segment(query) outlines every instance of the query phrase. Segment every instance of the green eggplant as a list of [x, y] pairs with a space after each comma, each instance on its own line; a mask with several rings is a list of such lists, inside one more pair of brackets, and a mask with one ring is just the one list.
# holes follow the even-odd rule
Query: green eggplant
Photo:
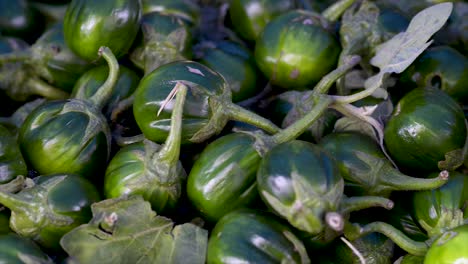
[[260, 162], [257, 174], [257, 188], [260, 196], [267, 206], [280, 216], [285, 219], [293, 226], [302, 232], [301, 238], [309, 247], [319, 247], [327, 245], [340, 235], [349, 217], [350, 212], [377, 206], [389, 209], [393, 208], [393, 202], [385, 198], [374, 196], [344, 197], [344, 181], [340, 174], [337, 164], [329, 154], [319, 146], [309, 142], [298, 140], [292, 140], [272, 147], [264, 156]]
[[259, 198], [256, 187], [256, 173], [258, 164], [262, 158], [254, 146], [255, 138], [245, 133], [233, 133], [221, 137], [207, 145], [203, 150], [193, 165], [190, 171], [187, 182], [187, 194], [191, 202], [204, 217], [209, 221], [216, 222], [224, 215], [233, 210], [251, 204]]
[[[358, 251], [365, 261], [366, 264], [391, 264], [394, 253], [394, 242], [383, 235], [378, 233], [371, 233], [367, 235], [350, 242], [354, 248]], [[333, 254], [335, 263], [348, 264], [362, 264], [361, 260], [356, 255], [347, 244], [340, 240], [337, 240], [332, 246], [333, 249], [332, 254]]]
[[35, 243], [32, 240], [13, 233], [0, 235], [0, 263], [17, 264], [31, 263], [44, 264], [54, 264], [53, 260]]
[[251, 124], [263, 129], [270, 133], [276, 133], [279, 128], [267, 119], [232, 103], [231, 92], [225, 79], [218, 73], [200, 63], [192, 61], [177, 61], [161, 66], [142, 78], [135, 92], [135, 99], [133, 103], [133, 113], [138, 126], [146, 138], [157, 143], [163, 143], [168, 134], [171, 112], [170, 107], [159, 110], [178, 81], [189, 87], [187, 98], [184, 107], [184, 114], [182, 130], [182, 143], [185, 144], [202, 142], [214, 135], [219, 134], [229, 120], [236, 120]]
[[467, 136], [467, 130], [463, 111], [456, 101], [445, 92], [441, 90], [433, 88], [418, 88], [411, 91], [401, 98], [396, 106], [385, 127], [384, 132], [384, 139], [385, 145], [390, 156], [400, 168], [420, 173], [425, 173], [437, 170], [453, 170], [460, 166], [463, 162], [463, 150]]
[[59, 239], [67, 232], [80, 225], [88, 222], [91, 218], [90, 204], [99, 201], [99, 194], [95, 186], [85, 179], [77, 175], [69, 174], [55, 174], [53, 175], [47, 175], [34, 178], [34, 185], [15, 194], [0, 191], [0, 203], [11, 210], [10, 226], [13, 231], [24, 237], [30, 238], [43, 247], [55, 251], [60, 251]]
[[28, 172], [26, 164], [15, 138], [4, 126], [0, 125], [0, 185], [9, 182], [19, 175], [27, 176]]
[[192, 59], [192, 35], [189, 25], [180, 18], [174, 15], [157, 12], [151, 12], [143, 15], [140, 24], [140, 33], [136, 38], [134, 46], [130, 51], [129, 57], [132, 62], [146, 74], [150, 73], [155, 69], [164, 64], [178, 60]]
[[327, 23], [319, 14], [309, 11], [295, 9], [284, 13], [271, 20], [257, 38], [255, 42], [255, 58], [259, 68], [272, 84], [289, 90], [298, 89], [305, 89], [309, 86], [315, 85], [323, 76], [336, 67], [341, 48], [339, 43], [335, 36], [327, 29]]
[[193, 1], [181, 0], [142, 0], [142, 9], [143, 15], [148, 13], [155, 12], [159, 12], [168, 15], [172, 15], [178, 17], [182, 19], [191, 25], [196, 25], [199, 23], [200, 15], [200, 6]]
[[141, 1], [111, 0], [103, 0], [99, 1], [89, 0], [72, 0], [68, 6], [64, 19], [64, 31], [65, 41], [72, 51], [80, 57], [89, 61], [94, 61], [98, 59], [97, 53], [101, 46], [106, 46], [110, 48], [117, 58], [124, 56], [129, 50], [139, 30], [141, 15]]
[[424, 258], [424, 264], [452, 263], [463, 263], [467, 261], [468, 257], [468, 224], [465, 224], [452, 229], [445, 232], [433, 242], [431, 246], [426, 254]]
[[262, 75], [256, 64], [254, 57], [250, 50], [238, 43], [231, 41], [222, 41], [214, 43], [199, 44], [202, 48], [197, 50], [197, 61], [198, 61], [221, 74], [226, 80], [232, 93], [232, 99], [234, 103], [242, 101], [252, 97], [261, 91], [261, 88], [266, 85], [265, 79]]
[[[236, 132], [222, 136], [208, 144], [203, 150], [193, 164], [187, 179], [187, 194], [190, 201], [206, 220], [214, 222], [227, 213], [237, 208], [252, 206], [258, 195], [256, 185], [256, 175], [262, 156], [274, 146], [296, 138], [301, 135], [323, 115], [331, 102], [327, 96], [318, 94], [311, 94], [310, 98], [311, 106], [307, 114], [283, 130], [271, 136], [265, 136], [257, 131], [243, 132]], [[326, 90], [349, 69], [349, 64], [332, 72], [325, 77], [326, 81], [322, 82], [317, 86], [318, 90]]]
[[[119, 64], [119, 73], [117, 81], [110, 97], [102, 110], [106, 117], [110, 118], [112, 111], [118, 107], [120, 101], [124, 100], [130, 97], [136, 89], [141, 78], [136, 72], [129, 68]], [[71, 98], [91, 98], [105, 82], [109, 73], [109, 69], [107, 65], [101, 65], [93, 68], [84, 73], [75, 83], [71, 94]]]
[[20, 129], [18, 139], [21, 151], [27, 163], [40, 174], [71, 173], [90, 178], [97, 177], [104, 172], [105, 166], [110, 155], [111, 138], [109, 125], [101, 110], [111, 95], [119, 74], [119, 65], [112, 53], [107, 47], [101, 47], [100, 52], [109, 65], [109, 75], [106, 81], [91, 98], [76, 98], [46, 102], [33, 110], [27, 117]]
[[229, 18], [233, 28], [240, 36], [247, 40], [254, 42], [258, 36], [263, 30], [266, 25], [275, 17], [295, 8], [294, 1], [288, 0], [232, 0], [229, 9]]
[[321, 148], [309, 142], [297, 140], [294, 140], [274, 146], [261, 160], [257, 173], [257, 186], [262, 200], [277, 213], [288, 220], [292, 225], [301, 230], [314, 234], [318, 233], [323, 230], [323, 219], [328, 219], [337, 211], [341, 199], [343, 195], [344, 183], [335, 161]]
[[466, 56], [450, 46], [435, 46], [424, 51], [416, 60], [412, 65], [401, 74], [400, 81], [402, 84], [408, 87], [413, 88], [417, 86], [422, 87], [433, 86], [442, 90], [455, 99], [459, 103], [468, 103], [468, 93], [465, 88], [468, 81], [468, 59]]
[[[7, 86], [7, 93], [14, 99], [18, 101], [24, 101], [33, 95], [38, 95], [50, 99], [63, 99], [68, 98], [75, 82], [80, 76], [93, 65], [80, 58], [72, 52], [65, 43], [63, 31], [63, 24], [57, 23], [47, 29], [35, 43], [30, 48], [5, 53], [0, 55], [0, 65], [4, 65], [0, 74], [0, 82]], [[16, 69], [12, 72], [11, 67], [6, 67], [6, 65], [16, 65]]]
[[217, 222], [208, 240], [207, 259], [207, 264], [226, 263], [300, 263], [304, 264], [311, 263], [303, 244], [286, 225], [280, 222], [273, 214], [248, 210], [237, 210], [226, 215]]
[[[431, 190], [414, 192], [412, 202], [412, 213], [415, 219], [429, 235], [429, 237], [432, 237], [440, 235], [447, 230], [468, 222], [468, 215], [465, 215], [463, 211], [468, 204], [468, 179], [467, 175], [454, 171], [450, 172], [450, 179], [447, 184], [437, 189]], [[435, 177], [436, 175], [432, 174], [427, 177]]]
[[115, 198], [126, 195], [141, 195], [147, 201], [151, 203], [153, 209], [160, 214], [176, 208], [180, 199], [182, 192], [182, 184], [186, 178], [186, 173], [179, 159], [181, 140], [181, 132], [183, 108], [187, 91], [187, 86], [180, 85], [175, 88], [177, 93], [173, 109], [171, 120], [171, 126], [168, 138], [163, 146], [157, 144], [149, 140], [123, 147], [114, 156], [107, 167], [104, 182], [104, 195], [108, 198]]
[[447, 182], [449, 174], [445, 172], [434, 178], [429, 179], [412, 177], [404, 174], [397, 170], [385, 156], [377, 143], [369, 136], [356, 132], [341, 132], [339, 133], [332, 133], [326, 136], [320, 141], [319, 145], [335, 158], [341, 174], [346, 182], [346, 187], [352, 192], [357, 194], [376, 195], [389, 197], [391, 192], [397, 190], [401, 191], [418, 190], [428, 190], [438, 188]]
[[21, 38], [26, 40], [29, 42], [33, 42], [43, 33], [45, 26], [45, 20], [38, 11], [31, 5], [30, 1], [24, 0], [0, 0], [0, 34], [6, 36], [11, 36]]

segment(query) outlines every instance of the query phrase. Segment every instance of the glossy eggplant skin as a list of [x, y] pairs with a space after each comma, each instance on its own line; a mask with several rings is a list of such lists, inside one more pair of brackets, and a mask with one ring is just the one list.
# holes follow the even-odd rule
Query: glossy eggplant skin
[[6, 127], [0, 125], [0, 184], [6, 183], [14, 179], [19, 175], [27, 176], [27, 167], [18, 145], [14, 136], [10, 133]]
[[[65, 42], [63, 27], [63, 23], [58, 23], [47, 29], [36, 42], [33, 46], [42, 47], [38, 49], [38, 53], [42, 53], [41, 48], [47, 48], [54, 47], [57, 52], [49, 58], [45, 58], [44, 65], [46, 68], [46, 74], [42, 77], [47, 79], [50, 84], [67, 92], [71, 92], [75, 83], [80, 77], [83, 74], [93, 66], [92, 64], [79, 57], [69, 48]], [[51, 77], [45, 78], [49, 76]]]
[[43, 104], [30, 113], [21, 127], [18, 139], [21, 151], [28, 165], [41, 174], [66, 173], [77, 174], [89, 178], [95, 178], [104, 172], [110, 153], [110, 131], [106, 119], [97, 107], [84, 100], [70, 99], [66, 100], [51, 101]]
[[208, 264], [234, 263], [311, 263], [304, 251], [302, 243], [295, 236], [287, 226], [282, 223], [273, 214], [246, 210], [237, 210], [226, 215], [218, 221], [211, 234], [208, 242], [207, 261]]
[[[421, 224], [430, 236], [439, 235], [445, 231], [459, 225], [464, 219], [468, 219], [468, 215], [464, 215], [463, 210], [466, 205], [467, 207], [468, 195], [468, 176], [459, 172], [454, 171], [450, 173], [450, 180], [443, 186], [437, 189], [429, 191], [418, 191], [413, 194], [412, 205], [412, 213], [416, 221]], [[431, 177], [437, 176], [434, 173], [428, 176]]]
[[46, 253], [44, 253], [38, 245], [31, 240], [27, 238], [21, 236], [14, 233], [0, 235], [0, 263], [17, 264], [25, 264], [24, 259], [37, 261], [36, 263], [53, 263], [53, 262]]
[[221, 74], [226, 80], [232, 93], [232, 99], [234, 103], [245, 100], [259, 93], [265, 85], [264, 78], [256, 65], [253, 55], [248, 49], [235, 42], [226, 41], [214, 44], [216, 47], [204, 49], [202, 57], [198, 60], [202, 63]]
[[255, 41], [266, 25], [275, 17], [285, 12], [294, 8], [294, 1], [288, 0], [235, 0], [230, 4], [229, 11], [229, 16], [233, 29], [243, 38], [250, 41]]
[[226, 83], [223, 77], [214, 71], [199, 63], [191, 61], [177, 61], [175, 62], [166, 64], [156, 69], [144, 77], [140, 82], [135, 92], [135, 100], [133, 104], [133, 113], [138, 126], [146, 138], [157, 143], [163, 143], [167, 137], [170, 126], [171, 114], [172, 110], [169, 104], [157, 115], [160, 108], [178, 81], [190, 86], [184, 108], [182, 135], [182, 144], [190, 143], [190, 139], [199, 131], [208, 124], [210, 117], [214, 114], [210, 107], [209, 96], [220, 96], [224, 94], [226, 90]]
[[327, 23], [317, 14], [312, 12], [301, 10], [293, 10], [276, 17], [267, 24], [262, 32], [257, 38], [255, 46], [255, 58], [259, 68], [270, 81], [273, 84], [289, 90], [300, 89], [315, 85], [324, 75], [333, 70], [338, 61], [338, 57], [341, 51], [341, 46], [333, 34], [328, 31], [322, 23]]
[[72, 0], [67, 9], [64, 19], [64, 27], [65, 41], [72, 51], [84, 59], [91, 61], [98, 59], [97, 52], [101, 46], [108, 46], [117, 58], [124, 56], [130, 48], [139, 30], [141, 15], [141, 1], [115, 0], [103, 0], [99, 1], [89, 0]]
[[468, 258], [468, 224], [464, 224], [448, 231], [443, 234], [433, 242], [426, 255], [424, 259], [424, 264], [452, 263], [461, 263], [465, 262]]
[[293, 140], [275, 146], [262, 158], [257, 174], [257, 182], [259, 194], [264, 202], [275, 212], [287, 220], [293, 226], [310, 234], [319, 234], [325, 227], [325, 217], [328, 212], [336, 212], [343, 196], [344, 181], [334, 160], [321, 148], [309, 142], [297, 140]]
[[25, 0], [0, 0], [0, 34], [4, 36], [12, 36], [24, 39], [31, 43], [35, 41], [38, 36], [39, 38], [45, 27], [45, 20], [37, 10], [33, 8], [29, 1]]
[[[127, 195], [141, 195], [145, 200], [150, 202], [154, 211], [160, 214], [172, 212], [176, 209], [179, 204], [180, 198], [182, 191], [182, 184], [185, 184], [186, 174], [180, 162], [177, 163], [174, 169], [179, 177], [165, 178], [161, 175], [158, 179], [158, 174], [154, 172], [149, 159], [148, 149], [144, 146], [151, 143], [138, 142], [121, 148], [114, 156], [107, 167], [104, 182], [104, 195], [108, 198], [114, 198]], [[157, 146], [160, 150], [163, 147]]]
[[34, 186], [26, 188], [15, 194], [0, 192], [0, 202], [11, 210], [10, 225], [13, 231], [21, 235], [32, 239], [44, 248], [55, 251], [60, 250], [59, 240], [66, 233], [75, 227], [88, 222], [91, 218], [91, 204], [100, 200], [99, 194], [95, 186], [87, 180], [80, 176], [71, 174], [54, 174], [50, 175], [44, 175], [34, 178]]
[[254, 147], [255, 138], [249, 135], [242, 133], [233, 133], [219, 138], [208, 145], [202, 152], [193, 165], [188, 177], [187, 184], [187, 195], [194, 207], [209, 221], [215, 222], [228, 213], [238, 208], [246, 207], [253, 203], [258, 197], [256, 186], [256, 173], [261, 157]]
[[412, 88], [416, 86], [420, 87], [435, 86], [454, 98], [459, 103], [468, 103], [468, 92], [466, 88], [468, 81], [468, 58], [463, 54], [451, 47], [442, 45], [443, 46], [437, 46], [424, 51], [410, 67], [402, 73], [400, 80], [404, 85]]
[[435, 171], [440, 169], [440, 161], [445, 161], [445, 153], [462, 149], [466, 141], [467, 133], [464, 114], [462, 108], [446, 93], [438, 89], [432, 88], [417, 88], [406, 94], [397, 104], [384, 130], [384, 139], [385, 145], [391, 157], [401, 168], [421, 173]]

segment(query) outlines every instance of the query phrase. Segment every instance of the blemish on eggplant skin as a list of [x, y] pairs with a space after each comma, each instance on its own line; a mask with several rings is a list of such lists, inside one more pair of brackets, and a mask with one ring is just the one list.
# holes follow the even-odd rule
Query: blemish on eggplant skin
[[299, 73], [300, 73], [298, 69], [293, 69], [291, 72], [289, 77], [292, 79], [297, 79], [299, 75]]

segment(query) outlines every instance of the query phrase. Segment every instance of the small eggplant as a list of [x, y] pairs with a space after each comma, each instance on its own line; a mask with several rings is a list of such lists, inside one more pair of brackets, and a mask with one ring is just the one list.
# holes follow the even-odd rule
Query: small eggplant
[[145, 200], [151, 203], [153, 209], [159, 214], [175, 208], [181, 196], [182, 190], [182, 183], [186, 178], [186, 173], [179, 159], [181, 139], [181, 132], [183, 108], [187, 91], [187, 87], [179, 83], [174, 89], [177, 94], [173, 109], [171, 120], [171, 126], [168, 138], [163, 146], [157, 144], [149, 140], [126, 146], [120, 149], [112, 159], [107, 167], [104, 182], [104, 193], [107, 198], [114, 198], [126, 195], [142, 195]]
[[101, 110], [111, 95], [118, 77], [119, 67], [117, 60], [108, 48], [102, 47], [99, 51], [109, 64], [109, 75], [107, 80], [91, 98], [77, 98], [47, 102], [34, 109], [28, 116], [21, 126], [18, 139], [21, 151], [27, 163], [41, 175], [59, 173], [69, 173], [81, 175], [88, 178], [95, 177], [105, 170], [105, 165], [110, 155], [110, 148], [111, 138], [109, 125]]
[[376, 195], [388, 197], [393, 190], [428, 190], [438, 188], [447, 182], [449, 174], [445, 171], [440, 173], [440, 175], [432, 179], [418, 178], [412, 177], [404, 174], [392, 166], [391, 162], [387, 159], [376, 142], [368, 136], [357, 132], [341, 132], [339, 133], [332, 133], [323, 138], [319, 145], [329, 152], [336, 160], [342, 176], [346, 180], [346, 185], [350, 191], [354, 192], [358, 195], [364, 194], [369, 195]]
[[279, 128], [267, 119], [243, 108], [233, 103], [231, 92], [225, 79], [218, 73], [200, 63], [192, 61], [177, 61], [160, 66], [142, 79], [135, 93], [135, 100], [133, 104], [133, 110], [136, 122], [146, 138], [157, 143], [162, 143], [166, 139], [169, 128], [171, 108], [167, 107], [158, 113], [161, 107], [177, 82], [181, 82], [189, 88], [186, 102], [184, 106], [184, 111], [182, 139], [183, 144], [202, 142], [221, 131], [229, 120], [236, 120], [251, 124], [263, 129], [270, 133], [278, 132]]
[[70, 174], [58, 174], [35, 177], [33, 186], [22, 190], [18, 194], [7, 193], [0, 190], [0, 203], [11, 210], [10, 226], [13, 231], [24, 237], [27, 237], [32, 239], [43, 247], [56, 251], [60, 248], [59, 241], [62, 236], [73, 228], [85, 223], [91, 219], [91, 214], [90, 205], [95, 202], [99, 201], [99, 195], [97, 189], [87, 180], [79, 176]]

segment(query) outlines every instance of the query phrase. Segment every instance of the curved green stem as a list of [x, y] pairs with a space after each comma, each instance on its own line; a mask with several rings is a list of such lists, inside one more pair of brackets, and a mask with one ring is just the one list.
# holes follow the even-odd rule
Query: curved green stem
[[449, 178], [449, 172], [444, 170], [445, 171], [440, 172], [438, 177], [434, 178], [418, 178], [409, 176], [402, 173], [397, 170], [389, 164], [382, 168], [383, 172], [379, 178], [378, 176], [379, 181], [378, 186], [381, 186], [381, 188], [385, 188], [393, 190], [404, 190], [408, 191], [423, 190], [430, 190], [438, 188], [445, 184]]
[[424, 256], [430, 246], [424, 242], [415, 241], [408, 237], [401, 231], [397, 229], [391, 225], [384, 222], [373, 222], [362, 227], [356, 228], [353, 230], [345, 228], [345, 235], [348, 239], [353, 240], [371, 233], [376, 232], [383, 234], [389, 238], [397, 245], [404, 250], [409, 253], [416, 256]]
[[268, 119], [254, 113], [240, 106], [233, 103], [229, 103], [223, 106], [223, 110], [225, 110], [228, 117], [232, 120], [238, 121], [253, 125], [264, 130], [269, 133], [273, 134], [279, 132], [281, 129], [274, 124], [273, 122]]
[[45, 98], [53, 100], [69, 98], [69, 94], [66, 92], [48, 84], [45, 82], [37, 78], [29, 78], [26, 83], [26, 85], [29, 89], [29, 92], [32, 94], [39, 95]]
[[342, 65], [337, 68], [322, 78], [318, 84], [313, 88], [313, 93], [318, 94], [326, 94], [335, 82], [336, 81], [344, 75], [361, 61], [361, 57], [357, 55], [346, 56], [345, 58]]
[[134, 136], [126, 137], [119, 135], [113, 135], [113, 137], [116, 143], [119, 147], [122, 147], [139, 142], [145, 141], [144, 140], [145, 138], [143, 134], [141, 134]]
[[355, 1], [356, 0], [341, 0], [337, 2], [328, 7], [322, 12], [322, 16], [328, 20], [329, 21], [334, 22], [338, 20], [341, 16]]
[[174, 88], [176, 91], [176, 97], [175, 104], [171, 116], [171, 124], [170, 131], [163, 147], [159, 152], [159, 157], [163, 160], [167, 162], [171, 166], [175, 166], [179, 160], [181, 142], [182, 130], [182, 126], [183, 108], [185, 101], [188, 88], [182, 82], [178, 82]]
[[27, 50], [12, 52], [8, 53], [0, 54], [0, 65], [8, 63], [10, 63], [22, 61], [26, 61], [31, 59], [32, 55], [30, 49], [27, 49]]
[[[109, 73], [108, 77], [104, 83], [97, 91], [89, 100], [96, 106], [100, 109], [104, 106], [110, 97], [117, 82], [119, 73], [119, 65], [117, 59], [109, 48], [104, 46], [99, 49], [98, 54], [104, 58], [107, 62], [109, 67]], [[83, 98], [76, 98], [79, 99], [85, 99]]]
[[355, 197], [347, 197], [342, 199], [340, 206], [340, 212], [344, 215], [348, 214], [352, 212], [361, 210], [373, 207], [382, 207], [389, 210], [393, 208], [394, 204], [393, 201], [383, 197], [375, 196], [357, 196]]
[[332, 103], [331, 98], [327, 95], [318, 94], [313, 96], [314, 105], [310, 112], [305, 115], [305, 116], [298, 120], [288, 127], [282, 130], [271, 137], [271, 141], [276, 144], [279, 144], [296, 138], [302, 134], [306, 130], [317, 120], [318, 120], [325, 111]]
[[383, 79], [385, 75], [378, 74], [370, 78], [375, 78], [379, 81], [372, 82], [374, 85], [359, 92], [350, 95], [342, 96], [336, 95], [338, 96], [333, 96], [333, 99], [336, 103], [341, 104], [350, 104], [365, 98], [372, 95], [377, 89], [383, 85]]
[[17, 212], [28, 212], [33, 206], [33, 204], [29, 201], [22, 199], [19, 195], [11, 193], [6, 192], [2, 190], [0, 190], [0, 204], [3, 205], [8, 208], [12, 211]]

